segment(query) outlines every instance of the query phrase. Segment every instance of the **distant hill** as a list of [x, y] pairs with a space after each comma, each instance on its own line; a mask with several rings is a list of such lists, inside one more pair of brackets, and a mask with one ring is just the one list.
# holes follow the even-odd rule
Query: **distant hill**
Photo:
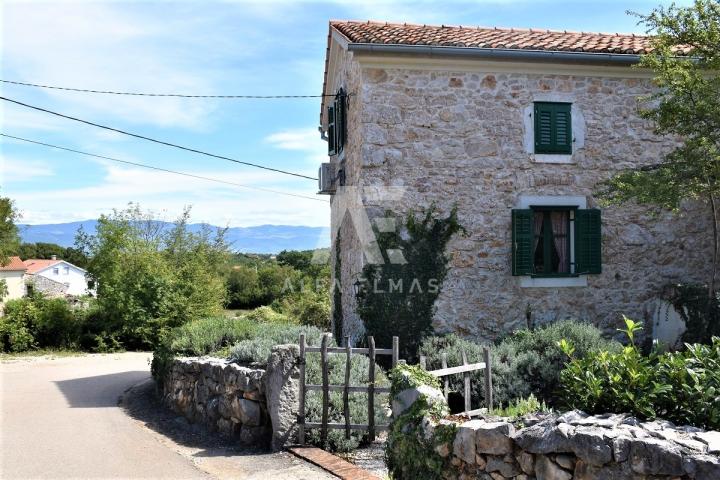
[[[259, 226], [229, 228], [225, 236], [233, 251], [252, 253], [277, 253], [283, 250], [306, 250], [330, 246], [330, 236], [327, 228], [319, 227], [276, 225], [261, 225]], [[29, 225], [25, 224], [19, 225], [21, 240], [29, 243], [42, 242], [54, 243], [66, 247], [73, 246], [76, 232], [82, 226], [85, 231], [94, 234], [97, 220], [86, 220], [86, 221], [52, 224]], [[190, 231], [198, 231], [203, 228], [204, 224], [189, 224]], [[171, 223], [161, 222], [170, 227]]]

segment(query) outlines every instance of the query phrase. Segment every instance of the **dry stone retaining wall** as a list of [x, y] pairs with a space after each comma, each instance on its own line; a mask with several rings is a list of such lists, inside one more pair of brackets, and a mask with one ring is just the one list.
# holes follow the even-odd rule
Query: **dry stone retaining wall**
[[243, 444], [267, 444], [271, 431], [266, 405], [263, 384], [264, 370], [244, 367], [223, 360], [211, 358], [182, 358], [174, 361], [164, 383], [165, 401], [172, 409], [185, 416], [189, 421], [206, 425], [209, 429], [231, 437], [237, 437]]
[[472, 420], [459, 425], [453, 445], [451, 464], [455, 467], [458, 478], [477, 478], [498, 480], [513, 478], [517, 480], [599, 480], [606, 479], [621, 480], [720, 479], [720, 432], [708, 432], [692, 427], [677, 427], [666, 421], [641, 422], [627, 415], [612, 415], [590, 416], [577, 411], [551, 416], [544, 418], [526, 418], [522, 424], [515, 425], [507, 420]]
[[279, 449], [295, 440], [298, 405], [297, 391], [298, 371], [297, 367], [299, 351], [297, 345], [279, 345], [274, 348], [264, 369], [247, 367], [216, 358], [178, 358], [173, 361], [162, 386], [164, 402], [171, 408], [185, 417], [188, 421], [205, 425], [212, 431], [237, 439], [244, 444], [263, 446], [271, 444], [274, 449]]

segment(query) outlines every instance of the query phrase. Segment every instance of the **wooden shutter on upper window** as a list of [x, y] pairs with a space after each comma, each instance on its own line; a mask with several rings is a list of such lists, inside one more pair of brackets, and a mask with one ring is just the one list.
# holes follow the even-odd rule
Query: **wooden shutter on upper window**
[[344, 90], [341, 88], [338, 92], [335, 98], [336, 124], [336, 149], [338, 154], [343, 151], [346, 138], [347, 126], [346, 111], [347, 103], [346, 101], [347, 97]]
[[335, 108], [335, 104], [328, 107], [328, 131], [327, 135], [328, 139], [328, 155], [332, 156], [337, 154], [336, 135]]
[[602, 270], [602, 245], [601, 222], [601, 213], [599, 209], [580, 209], [576, 211], [575, 226], [575, 258], [576, 268], [575, 270], [577, 274], [599, 274]]
[[535, 102], [534, 107], [535, 131], [535, 153], [561, 154], [572, 154], [571, 104], [565, 103]]
[[532, 252], [533, 243], [533, 211], [529, 209], [512, 209], [512, 275], [518, 276], [525, 275], [530, 275], [532, 272], [533, 258]]

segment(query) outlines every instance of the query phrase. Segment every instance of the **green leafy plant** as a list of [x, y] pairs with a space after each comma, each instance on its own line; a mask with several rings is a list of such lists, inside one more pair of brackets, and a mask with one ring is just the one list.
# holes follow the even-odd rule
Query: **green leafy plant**
[[[622, 329], [630, 343], [620, 352], [614, 353], [606, 351], [592, 352], [583, 358], [571, 357], [570, 363], [561, 373], [561, 384], [565, 393], [564, 403], [567, 408], [577, 408], [590, 413], [604, 413], [608, 412], [629, 413], [645, 419], [660, 417], [674, 422], [706, 428], [720, 428], [720, 338], [714, 337], [711, 345], [687, 344], [684, 352], [643, 355], [634, 343], [635, 334], [642, 328], [641, 324], [624, 317], [626, 326]], [[566, 342], [563, 346], [566, 353], [572, 356], [572, 347]]]

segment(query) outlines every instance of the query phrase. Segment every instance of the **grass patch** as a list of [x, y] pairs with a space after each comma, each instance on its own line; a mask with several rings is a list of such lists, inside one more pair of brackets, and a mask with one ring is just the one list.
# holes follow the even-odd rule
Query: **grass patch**
[[0, 361], [18, 359], [38, 357], [47, 357], [51, 359], [78, 356], [85, 356], [87, 353], [78, 350], [58, 349], [39, 349], [37, 350], [31, 350], [22, 352], [4, 353], [0, 353]]

